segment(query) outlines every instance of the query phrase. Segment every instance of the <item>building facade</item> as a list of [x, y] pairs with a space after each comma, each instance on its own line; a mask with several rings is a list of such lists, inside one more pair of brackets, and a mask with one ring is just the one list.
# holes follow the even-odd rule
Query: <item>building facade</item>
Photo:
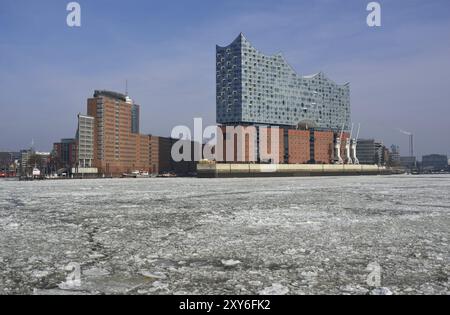
[[98, 168], [99, 173], [110, 176], [116, 176], [137, 170], [142, 171], [149, 171], [150, 167], [149, 152], [149, 137], [135, 132], [139, 130], [139, 106], [135, 104], [128, 96], [118, 93], [109, 91], [95, 91], [93, 98], [88, 99], [88, 115], [94, 118], [93, 158], [94, 167]]
[[3, 175], [5, 177], [14, 176], [18, 173], [20, 162], [21, 157], [21, 153], [19, 152], [0, 152], [0, 171]]
[[[343, 140], [340, 147], [341, 159], [345, 160], [345, 143], [350, 138], [350, 134], [345, 132], [341, 134], [330, 130], [300, 129], [259, 126], [219, 126], [223, 138], [222, 142], [218, 144], [223, 150], [216, 153], [216, 161], [230, 163], [259, 163], [292, 164], [331, 164], [337, 162], [334, 160], [336, 139], [338, 137]], [[273, 152], [274, 148], [278, 152]]]
[[69, 169], [75, 166], [77, 161], [77, 143], [76, 139], [61, 139], [61, 141], [57, 143], [54, 143], [53, 148], [53, 158], [56, 159], [56, 165], [58, 168], [64, 168]]
[[150, 135], [149, 140], [150, 144], [149, 149], [150, 163], [151, 173], [155, 175], [168, 173], [172, 173], [181, 176], [188, 176], [193, 175], [196, 171], [196, 162], [194, 158], [195, 143], [190, 141], [186, 141], [186, 145], [190, 147], [190, 160], [175, 162], [172, 157], [172, 147], [179, 140], [167, 137], [163, 137]]
[[385, 149], [382, 143], [374, 140], [375, 139], [360, 139], [358, 141], [357, 152], [357, 156], [359, 160], [360, 164], [375, 165], [384, 165], [386, 162]]
[[292, 129], [288, 131], [288, 148], [289, 146], [288, 155], [288, 164], [307, 164], [311, 159], [310, 131], [306, 130], [296, 130]]
[[270, 56], [263, 54], [253, 47], [241, 33], [231, 44], [225, 47], [216, 46], [216, 115], [218, 124], [256, 124], [286, 126], [296, 126], [301, 122], [308, 121], [318, 128], [337, 131], [350, 129], [350, 84], [338, 85], [321, 73], [309, 76], [300, 76], [294, 71], [281, 54]]
[[446, 171], [448, 168], [448, 158], [446, 155], [432, 154], [430, 155], [426, 155], [422, 157], [422, 170], [425, 171]]
[[94, 117], [80, 114], [78, 116], [78, 126], [76, 134], [77, 146], [77, 162], [74, 168], [73, 173], [78, 174], [97, 174], [98, 170], [94, 164], [94, 141], [95, 119]]
[[400, 147], [397, 145], [391, 145], [391, 148], [389, 154], [389, 166], [394, 167], [400, 166]]
[[[140, 106], [136, 104], [132, 104], [131, 109], [131, 132], [134, 134], [139, 134], [140, 130]], [[131, 99], [128, 99], [128, 102], [132, 102]]]
[[36, 168], [44, 175], [48, 174], [52, 171], [49, 168], [49, 164], [51, 160], [51, 152], [40, 152], [36, 151], [32, 148], [28, 150], [23, 150], [19, 153], [21, 153], [19, 172], [21, 176], [25, 176], [33, 174], [33, 169]]
[[[253, 161], [260, 163], [266, 163], [258, 150], [262, 137], [261, 128], [277, 127], [281, 130], [279, 142], [280, 157], [278, 163], [303, 164], [319, 164], [342, 163], [349, 160], [346, 149], [350, 141], [350, 84], [339, 85], [326, 77], [322, 72], [309, 76], [302, 76], [296, 73], [281, 54], [270, 56], [260, 52], [241, 34], [229, 45], [224, 47], [216, 46], [216, 122], [223, 126], [256, 126], [256, 134], [253, 140], [246, 138], [241, 142], [245, 145], [242, 162]], [[225, 162], [237, 162], [236, 152], [232, 158], [228, 157]], [[231, 135], [225, 135], [224, 139], [228, 142], [232, 140]], [[336, 156], [340, 142], [340, 159]], [[256, 159], [250, 158], [256, 151]]]
[[417, 158], [414, 156], [401, 156], [400, 159], [400, 163], [401, 167], [407, 170], [413, 170], [417, 168]]
[[95, 121], [94, 117], [78, 114], [78, 125], [77, 132], [76, 136], [78, 145], [78, 168], [93, 168], [94, 152], [94, 137]]

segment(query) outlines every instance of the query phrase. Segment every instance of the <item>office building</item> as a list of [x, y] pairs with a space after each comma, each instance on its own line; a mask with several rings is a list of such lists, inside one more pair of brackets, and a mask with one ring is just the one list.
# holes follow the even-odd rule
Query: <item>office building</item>
[[417, 161], [416, 157], [404, 156], [402, 157], [400, 157], [400, 163], [401, 167], [405, 169], [410, 170], [416, 169], [417, 165]]
[[448, 169], [448, 158], [446, 155], [432, 154], [430, 155], [426, 155], [422, 157], [422, 170], [425, 171], [444, 171]]
[[400, 149], [398, 145], [391, 145], [391, 148], [389, 154], [389, 166], [393, 167], [398, 166], [400, 166]]
[[97, 168], [101, 174], [108, 176], [119, 176], [124, 173], [129, 173], [136, 170], [143, 171], [149, 171], [150, 167], [149, 154], [149, 137], [135, 132], [139, 130], [139, 108], [127, 95], [109, 91], [95, 91], [93, 98], [88, 99], [88, 116], [94, 117], [94, 139], [93, 166]]
[[132, 102], [130, 98], [128, 98], [128, 102], [131, 102], [132, 106], [131, 107], [131, 132], [134, 134], [139, 134], [140, 130], [140, 106], [135, 104], [132, 104]]
[[51, 171], [49, 168], [49, 164], [51, 160], [51, 152], [40, 152], [36, 151], [32, 148], [30, 149], [21, 151], [20, 165], [19, 170], [21, 176], [31, 175], [34, 168], [39, 169], [43, 175], [49, 174]]
[[155, 175], [168, 173], [172, 173], [181, 176], [188, 176], [193, 175], [196, 171], [196, 164], [194, 152], [199, 144], [191, 141], [185, 141], [186, 146], [190, 149], [190, 157], [188, 161], [183, 160], [178, 162], [174, 161], [171, 152], [174, 144], [180, 140], [176, 139], [150, 135], [149, 138], [150, 145], [149, 150], [151, 173]]
[[78, 126], [76, 135], [78, 146], [78, 163], [77, 168], [93, 168], [94, 152], [94, 131], [95, 121], [94, 117], [78, 114]]
[[53, 149], [52, 158], [55, 159], [57, 169], [63, 168], [70, 169], [76, 164], [77, 154], [77, 143], [76, 139], [61, 139], [61, 141], [53, 144]]
[[14, 176], [16, 175], [19, 169], [21, 154], [20, 152], [0, 152], [0, 172], [2, 172], [5, 177]]
[[28, 165], [29, 158], [33, 151], [31, 149], [29, 150], [21, 150], [20, 153], [21, 153], [20, 160], [20, 165], [19, 170], [21, 175], [27, 175], [29, 172], [30, 171]]
[[78, 114], [78, 124], [76, 133], [77, 151], [77, 159], [75, 164], [72, 169], [72, 175], [79, 177], [84, 177], [90, 175], [91, 177], [97, 175], [98, 171], [94, 164], [94, 139], [95, 119], [94, 117], [80, 114]]
[[0, 170], [5, 170], [9, 168], [9, 167], [13, 162], [13, 157], [11, 152], [0, 152]]
[[385, 149], [382, 143], [374, 140], [375, 139], [359, 139], [357, 149], [357, 155], [360, 164], [375, 165], [385, 165], [386, 161], [386, 156]]

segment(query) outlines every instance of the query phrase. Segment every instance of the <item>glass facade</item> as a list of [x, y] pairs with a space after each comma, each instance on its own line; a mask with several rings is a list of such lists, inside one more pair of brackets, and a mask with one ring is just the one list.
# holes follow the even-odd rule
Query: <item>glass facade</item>
[[301, 76], [296, 73], [285, 60], [281, 54], [270, 56], [264, 55], [254, 48], [241, 33], [229, 46], [224, 47], [216, 46], [216, 110], [217, 124], [258, 124], [288, 126], [296, 126], [300, 123], [307, 123], [312, 127], [335, 130], [349, 130], [350, 122], [350, 84], [339, 85], [330, 80], [322, 72], [309, 76]]
[[131, 117], [132, 121], [131, 122], [131, 128], [132, 128], [131, 132], [134, 134], [139, 134], [140, 130], [139, 129], [139, 124], [140, 116], [139, 109], [139, 105], [133, 104], [131, 108]]

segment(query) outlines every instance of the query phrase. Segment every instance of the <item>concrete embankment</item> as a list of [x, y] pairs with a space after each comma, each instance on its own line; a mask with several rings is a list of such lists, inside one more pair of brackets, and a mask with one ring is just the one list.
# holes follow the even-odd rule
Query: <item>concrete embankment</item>
[[384, 167], [380, 167], [375, 165], [320, 165], [298, 164], [275, 164], [271, 165], [267, 164], [197, 164], [197, 173], [199, 178], [213, 178], [236, 177], [278, 177], [301, 176], [347, 176], [370, 175], [388, 175], [393, 174], [391, 170]]

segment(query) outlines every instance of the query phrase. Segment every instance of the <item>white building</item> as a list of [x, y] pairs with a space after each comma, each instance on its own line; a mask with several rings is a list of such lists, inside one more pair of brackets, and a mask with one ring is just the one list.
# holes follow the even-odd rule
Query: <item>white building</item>
[[76, 136], [77, 142], [77, 158], [78, 160], [77, 167], [72, 170], [72, 173], [77, 174], [95, 174], [99, 171], [93, 167], [94, 151], [94, 117], [78, 114], [78, 127]]

